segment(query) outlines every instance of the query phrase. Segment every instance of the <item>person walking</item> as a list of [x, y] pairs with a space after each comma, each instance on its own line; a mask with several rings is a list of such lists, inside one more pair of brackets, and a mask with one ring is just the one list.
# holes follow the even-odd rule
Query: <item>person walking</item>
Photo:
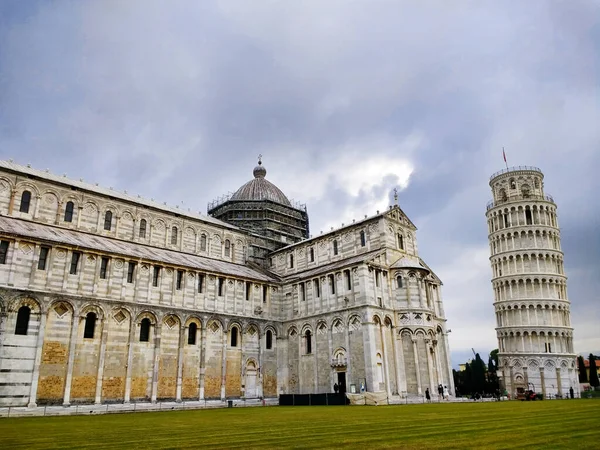
[[428, 387], [425, 392], [425, 394], [427, 402], [431, 402], [431, 398], [430, 393]]
[[443, 398], [443, 388], [442, 384], [439, 384], [438, 387], [438, 401], [441, 401]]
[[444, 386], [443, 389], [443, 396], [444, 400], [449, 400], [449, 392], [447, 386]]

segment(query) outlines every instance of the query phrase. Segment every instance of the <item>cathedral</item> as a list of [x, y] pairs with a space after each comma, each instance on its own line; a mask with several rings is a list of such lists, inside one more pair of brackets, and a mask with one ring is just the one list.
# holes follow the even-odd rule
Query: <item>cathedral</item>
[[418, 255], [416, 228], [398, 205], [317, 236], [310, 236], [307, 207], [290, 201], [268, 178], [261, 160], [249, 181], [232, 194], [210, 203], [206, 216], [128, 194], [6, 161], [0, 161], [0, 406], [27, 406], [204, 400], [220, 404], [229, 399], [273, 399], [285, 394], [378, 392], [386, 394], [390, 403], [434, 391], [441, 384], [454, 392], [440, 280]]

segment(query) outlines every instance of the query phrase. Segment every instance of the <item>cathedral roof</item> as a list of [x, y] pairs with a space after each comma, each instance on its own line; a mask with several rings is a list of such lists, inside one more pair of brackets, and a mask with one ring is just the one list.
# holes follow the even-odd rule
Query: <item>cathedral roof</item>
[[265, 179], [266, 174], [266, 170], [259, 157], [258, 165], [253, 170], [254, 179], [246, 183], [235, 192], [230, 199], [236, 201], [261, 200], [268, 200], [288, 206], [292, 206], [290, 201], [280, 189], [272, 183]]
[[404, 256], [392, 264], [391, 268], [396, 269], [404, 268], [407, 269], [411, 268], [429, 271], [429, 269], [423, 266], [420, 262], [418, 258], [413, 259], [408, 256]]

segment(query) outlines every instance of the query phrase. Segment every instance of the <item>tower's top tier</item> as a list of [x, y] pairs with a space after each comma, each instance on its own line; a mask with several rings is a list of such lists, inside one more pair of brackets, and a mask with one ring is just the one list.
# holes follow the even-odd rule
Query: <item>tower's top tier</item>
[[488, 205], [488, 209], [503, 203], [514, 201], [533, 199], [549, 201], [553, 201], [551, 197], [544, 195], [544, 187], [543, 182], [544, 176], [541, 170], [537, 167], [525, 166], [515, 166], [499, 171], [492, 175], [489, 183], [492, 190], [493, 199]]

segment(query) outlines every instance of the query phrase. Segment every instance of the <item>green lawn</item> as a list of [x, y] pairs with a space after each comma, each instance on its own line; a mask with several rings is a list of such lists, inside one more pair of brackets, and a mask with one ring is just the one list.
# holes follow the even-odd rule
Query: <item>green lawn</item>
[[264, 407], [86, 416], [23, 418], [0, 419], [0, 449], [36, 448], [75, 448], [79, 449], [106, 448], [192, 448], [197, 447], [220, 448], [365, 448], [475, 448], [592, 448], [597, 437], [600, 401], [584, 399], [524, 402], [458, 403], [392, 406], [302, 407]]

